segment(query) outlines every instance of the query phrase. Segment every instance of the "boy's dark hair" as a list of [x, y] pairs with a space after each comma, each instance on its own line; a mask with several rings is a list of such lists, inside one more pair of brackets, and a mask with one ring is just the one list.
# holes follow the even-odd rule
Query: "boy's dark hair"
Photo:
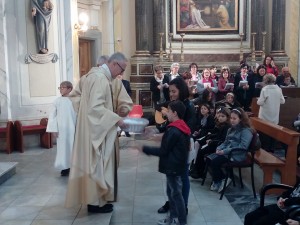
[[182, 101], [176, 100], [171, 102], [170, 102], [168, 106], [173, 112], [177, 112], [177, 114], [179, 118], [179, 119], [183, 119], [183, 118], [185, 114], [186, 108]]

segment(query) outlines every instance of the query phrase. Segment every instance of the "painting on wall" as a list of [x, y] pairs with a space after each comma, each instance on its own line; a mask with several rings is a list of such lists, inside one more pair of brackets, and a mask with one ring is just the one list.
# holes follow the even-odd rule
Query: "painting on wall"
[[149, 91], [140, 90], [139, 93], [139, 104], [143, 106], [143, 108], [151, 108], [152, 106], [152, 93], [153, 92]]
[[176, 6], [173, 10], [176, 10], [176, 30], [178, 34], [178, 32], [191, 33], [227, 33], [238, 32], [239, 22], [239, 12], [240, 1], [244, 0], [174, 0], [173, 5], [175, 2]]

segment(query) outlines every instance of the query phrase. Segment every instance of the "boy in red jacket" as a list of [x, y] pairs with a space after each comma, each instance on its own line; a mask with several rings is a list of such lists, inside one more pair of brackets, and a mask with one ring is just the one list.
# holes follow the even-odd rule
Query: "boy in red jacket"
[[185, 172], [185, 168], [187, 160], [190, 143], [190, 136], [191, 132], [189, 128], [182, 119], [185, 113], [186, 108], [181, 101], [172, 101], [168, 106], [168, 111], [166, 114], [170, 123], [167, 127], [167, 129], [162, 138], [161, 146], [157, 147], [143, 146], [143, 152], [149, 155], [159, 156], [159, 172], [166, 174], [167, 182], [167, 193], [170, 204], [170, 216], [157, 222], [160, 225], [168, 224], [173, 225], [177, 224], [177, 217], [180, 225], [186, 225], [187, 223], [185, 203], [182, 194], [182, 186], [181, 175]]

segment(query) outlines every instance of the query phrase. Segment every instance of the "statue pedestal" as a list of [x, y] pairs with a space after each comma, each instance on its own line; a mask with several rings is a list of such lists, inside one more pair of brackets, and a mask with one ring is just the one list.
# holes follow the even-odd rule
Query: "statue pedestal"
[[32, 62], [40, 64], [45, 64], [50, 62], [55, 63], [56, 63], [58, 59], [58, 55], [56, 53], [44, 54], [34, 54], [30, 53], [25, 56], [25, 63], [28, 64], [32, 63]]

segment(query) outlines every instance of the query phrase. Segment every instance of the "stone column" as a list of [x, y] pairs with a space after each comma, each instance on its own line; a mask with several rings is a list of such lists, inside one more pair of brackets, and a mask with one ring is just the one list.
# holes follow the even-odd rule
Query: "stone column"
[[255, 47], [256, 53], [261, 54], [262, 52], [262, 44], [263, 40], [262, 32], [266, 31], [266, 18], [265, 20], [266, 5], [267, 1], [263, 0], [252, 0], [251, 5], [251, 33], [256, 33], [255, 40]]
[[153, 5], [153, 1], [145, 0], [135, 0], [135, 10], [136, 32], [136, 56], [146, 57], [150, 57], [150, 53], [152, 49], [153, 45], [153, 24], [152, 15]]
[[162, 46], [164, 51], [166, 48], [166, 30], [165, 15], [166, 17], [165, 8], [165, 0], [154, 0], [153, 3], [154, 4], [153, 7], [153, 52], [155, 55], [159, 55], [160, 47], [160, 38], [159, 33], [164, 33], [164, 34], [162, 41]]
[[286, 4], [286, 0], [273, 0], [272, 13], [272, 35], [271, 54], [274, 55], [285, 55], [285, 18]]

